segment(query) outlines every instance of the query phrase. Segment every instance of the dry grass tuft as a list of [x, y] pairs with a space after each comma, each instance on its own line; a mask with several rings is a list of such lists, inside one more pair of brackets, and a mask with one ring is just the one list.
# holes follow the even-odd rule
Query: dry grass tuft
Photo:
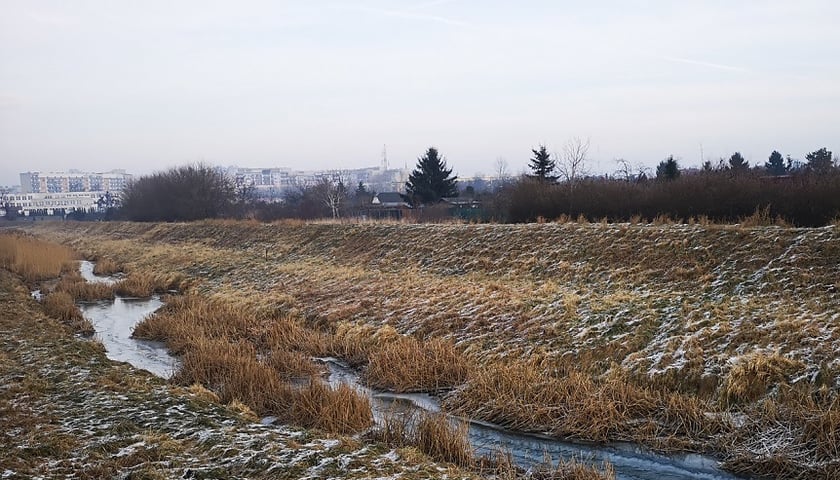
[[264, 361], [270, 367], [284, 380], [308, 379], [320, 374], [321, 370], [312, 362], [308, 356], [299, 352], [276, 349], [271, 351]]
[[464, 421], [455, 425], [443, 414], [430, 414], [421, 416], [416, 428], [416, 446], [422, 451], [437, 460], [452, 463], [464, 467], [474, 466], [474, 455], [468, 439], [469, 424]]
[[470, 368], [466, 360], [449, 341], [434, 339], [427, 341], [420, 341], [411, 337], [399, 336], [381, 345], [369, 354], [369, 362], [364, 375], [365, 382], [375, 388], [400, 392], [439, 392], [451, 389], [463, 383], [466, 379]]
[[768, 205], [763, 208], [757, 206], [754, 213], [746, 217], [742, 217], [738, 222], [741, 227], [758, 227], [775, 226], [789, 228], [793, 226], [781, 216], [772, 216], [770, 210], [770, 205]]
[[34, 237], [14, 234], [0, 234], [0, 268], [4, 268], [16, 273], [29, 283], [42, 280], [57, 278], [62, 272], [71, 271], [74, 267], [75, 253], [68, 247], [54, 243], [42, 241]]
[[608, 462], [604, 462], [600, 467], [587, 464], [575, 459], [566, 461], [562, 460], [555, 464], [548, 463], [538, 467], [533, 470], [528, 477], [535, 480], [614, 480], [616, 477], [613, 466]]
[[55, 318], [68, 325], [73, 331], [86, 336], [92, 336], [95, 332], [94, 327], [82, 314], [71, 295], [65, 292], [54, 292], [47, 295], [42, 303], [46, 314], [51, 317]]
[[246, 341], [250, 339], [254, 323], [247, 310], [238, 309], [235, 305], [194, 295], [166, 296], [166, 304], [156, 312], [137, 324], [133, 332], [133, 337], [164, 342], [173, 354], [179, 355], [187, 352], [194, 343], [199, 343], [209, 340], [222, 340], [230, 342]]
[[[437, 461], [449, 462], [464, 467], [479, 467], [483, 470], [487, 461], [477, 462], [468, 439], [469, 424], [465, 422], [455, 423], [444, 414], [414, 413], [409, 414], [393, 411], [384, 414], [378, 425], [367, 433], [367, 438], [396, 448], [414, 447]], [[499, 466], [494, 461], [494, 468]]]
[[368, 398], [345, 384], [332, 388], [320, 380], [312, 379], [307, 386], [295, 392], [288, 419], [294, 423], [309, 428], [314, 428], [333, 433], [344, 434], [355, 433], [369, 428], [373, 423], [373, 418]]
[[253, 347], [243, 342], [233, 343], [227, 340], [203, 339], [192, 344], [190, 349], [183, 355], [180, 369], [173, 375], [172, 382], [186, 386], [199, 383], [217, 394], [221, 402], [227, 404], [235, 400], [243, 402], [259, 414], [283, 411], [290, 404], [292, 396], [292, 388], [281, 381], [273, 369], [258, 361]]
[[123, 271], [123, 268], [114, 261], [108, 258], [100, 258], [95, 261], [93, 272], [95, 275], [104, 276], [109, 276]]
[[63, 275], [60, 281], [55, 287], [53, 291], [68, 293], [75, 301], [86, 302], [91, 302], [99, 300], [113, 299], [115, 295], [113, 286], [105, 283], [91, 283], [87, 282], [76, 272], [72, 272]]
[[180, 290], [184, 288], [186, 284], [185, 277], [180, 274], [176, 274], [162, 275], [144, 272], [132, 272], [127, 277], [116, 284], [114, 288], [117, 295], [128, 297], [134, 297], [143, 298], [148, 297], [156, 293], [163, 293]]
[[764, 396], [772, 385], [786, 383], [788, 377], [804, 369], [804, 365], [800, 362], [785, 357], [777, 353], [771, 354], [757, 352], [734, 359], [734, 364], [727, 375], [722, 387], [721, 398], [728, 406], [753, 402]]

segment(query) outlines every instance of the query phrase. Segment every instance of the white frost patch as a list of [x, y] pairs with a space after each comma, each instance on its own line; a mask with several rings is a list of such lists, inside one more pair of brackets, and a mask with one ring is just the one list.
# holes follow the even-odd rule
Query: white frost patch
[[121, 457], [125, 456], [130, 455], [135, 452], [139, 448], [145, 447], [145, 441], [141, 441], [125, 447], [124, 447], [118, 451], [115, 455], [117, 457]]

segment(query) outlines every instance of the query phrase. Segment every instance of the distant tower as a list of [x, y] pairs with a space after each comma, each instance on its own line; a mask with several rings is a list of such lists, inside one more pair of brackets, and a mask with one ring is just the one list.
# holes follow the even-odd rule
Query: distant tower
[[385, 144], [383, 144], [382, 157], [382, 167], [383, 171], [387, 171], [388, 169], [387, 149]]

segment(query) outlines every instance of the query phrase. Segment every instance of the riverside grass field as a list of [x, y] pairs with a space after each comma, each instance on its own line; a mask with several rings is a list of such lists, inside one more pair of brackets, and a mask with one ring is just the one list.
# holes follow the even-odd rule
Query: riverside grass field
[[[308, 393], [293, 393], [272, 378], [298, 378], [318, 374], [309, 357], [333, 355], [361, 369], [368, 385], [400, 392], [424, 391], [439, 394], [449, 412], [515, 429], [586, 441], [632, 441], [660, 451], [696, 451], [718, 456], [731, 473], [787, 478], [837, 478], [840, 467], [840, 405], [838, 401], [840, 357], [840, 245], [837, 226], [814, 229], [723, 225], [568, 223], [512, 225], [309, 224], [209, 221], [184, 224], [86, 223], [44, 223], [25, 227], [40, 238], [60, 243], [127, 275], [122, 291], [182, 290], [162, 311], [137, 327], [136, 336], [164, 341], [185, 363], [172, 382], [206, 387], [224, 404], [240, 402], [257, 414], [274, 414], [303, 427], [348, 434], [365, 426], [364, 404], [340, 410], [361, 415], [323, 415], [333, 405], [356, 405], [347, 391], [327, 405], [317, 399], [329, 396], [313, 383]], [[412, 445], [439, 460], [474, 467], [454, 440], [443, 450], [416, 437]], [[376, 442], [397, 442], [390, 431], [380, 431]]]

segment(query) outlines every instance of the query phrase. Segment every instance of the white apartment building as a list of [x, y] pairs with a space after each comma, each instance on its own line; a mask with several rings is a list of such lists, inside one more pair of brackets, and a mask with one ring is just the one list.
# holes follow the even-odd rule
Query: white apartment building
[[0, 200], [0, 215], [5, 215], [7, 206], [22, 216], [68, 214], [75, 211], [94, 212], [105, 206], [106, 192], [100, 191], [98, 192], [70, 192], [48, 193], [17, 193], [3, 194]]
[[123, 190], [132, 177], [123, 170], [113, 170], [109, 172], [99, 173], [84, 172], [73, 170], [66, 172], [26, 172], [20, 174], [21, 192], [25, 194], [34, 193], [50, 193], [89, 192], [107, 192], [118, 193]]
[[282, 167], [266, 168], [249, 168], [232, 166], [224, 170], [227, 175], [235, 180], [237, 184], [255, 187], [257, 191], [270, 195], [281, 195], [286, 191], [293, 188], [313, 186], [325, 179], [334, 182], [340, 180], [350, 189], [354, 189], [361, 181], [367, 188], [379, 191], [403, 191], [409, 173], [407, 169], [390, 169], [379, 167], [301, 171]]

